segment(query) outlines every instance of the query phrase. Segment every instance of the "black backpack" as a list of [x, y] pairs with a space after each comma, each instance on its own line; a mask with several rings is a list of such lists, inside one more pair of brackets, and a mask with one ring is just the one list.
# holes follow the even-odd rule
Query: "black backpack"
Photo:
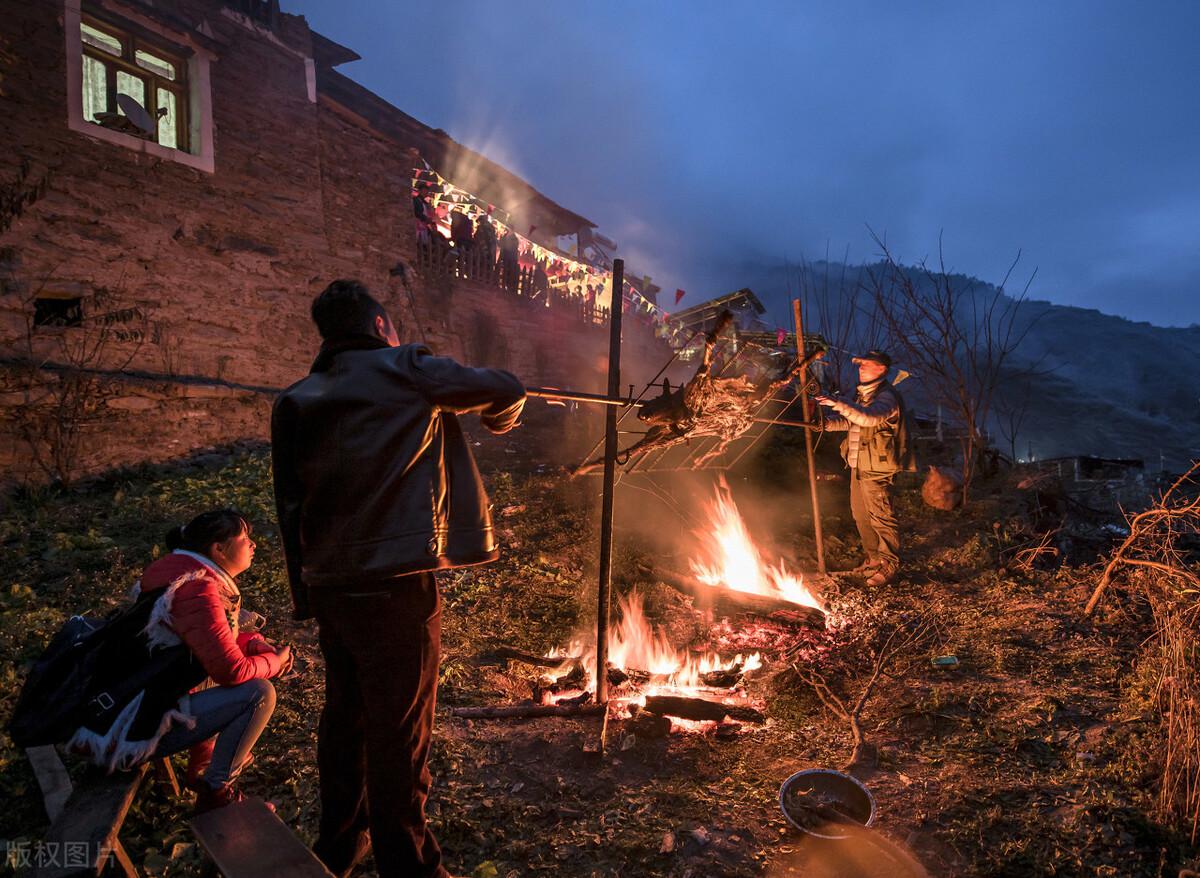
[[900, 406], [900, 417], [896, 437], [898, 462], [900, 471], [905, 472], [917, 472], [920, 468], [916, 452], [916, 447], [912, 440], [913, 426], [910, 413], [902, 395], [892, 385], [892, 390], [895, 394]]
[[21, 748], [62, 743], [70, 739], [82, 725], [100, 731], [106, 730], [119, 713], [139, 692], [153, 693], [155, 705], [145, 705], [152, 710], [187, 692], [206, 676], [184, 644], [150, 650], [145, 631], [155, 604], [163, 592], [152, 592], [139, 598], [132, 605], [115, 610], [103, 619], [73, 616], [61, 627], [28, 674], [7, 728], [14, 743]]

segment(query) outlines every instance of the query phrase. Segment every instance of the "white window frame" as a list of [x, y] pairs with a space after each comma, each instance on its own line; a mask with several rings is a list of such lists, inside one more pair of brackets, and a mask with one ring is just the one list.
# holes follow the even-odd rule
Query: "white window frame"
[[83, 118], [83, 59], [81, 35], [81, 0], [64, 0], [64, 23], [67, 73], [68, 123], [70, 129], [91, 138], [121, 146], [208, 173], [215, 172], [215, 164], [210, 67], [216, 56], [183, 33], [174, 32], [135, 12], [102, 0], [99, 6], [160, 35], [169, 41], [188, 45], [193, 51], [187, 60], [189, 151], [162, 146], [156, 142], [104, 127]]

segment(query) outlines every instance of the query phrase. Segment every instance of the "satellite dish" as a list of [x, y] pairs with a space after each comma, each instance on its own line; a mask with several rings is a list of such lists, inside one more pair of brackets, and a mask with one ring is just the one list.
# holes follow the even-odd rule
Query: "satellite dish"
[[153, 135], [157, 133], [157, 123], [140, 103], [130, 95], [119, 93], [116, 97], [116, 102], [119, 108], [134, 125], [146, 134]]

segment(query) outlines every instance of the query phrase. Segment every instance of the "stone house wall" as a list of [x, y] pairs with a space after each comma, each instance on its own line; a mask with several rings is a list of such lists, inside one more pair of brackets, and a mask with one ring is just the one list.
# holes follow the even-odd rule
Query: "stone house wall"
[[[398, 319], [404, 338], [475, 364], [509, 368], [529, 384], [552, 383], [602, 391], [608, 330], [479, 284], [455, 281], [447, 291], [410, 273], [410, 290], [391, 271], [399, 262], [413, 264], [415, 249], [409, 192], [415, 154], [315, 89], [312, 36], [301, 18], [289, 16], [272, 32], [211, 0], [178, 0], [173, 17], [194, 27], [216, 51], [210, 74], [215, 167], [211, 174], [69, 129], [64, 11], [79, 0], [0, 0], [0, 103], [7, 147], [0, 150], [0, 482], [44, 479], [29, 441], [29, 423], [48, 410], [28, 403], [34, 396], [70, 408], [61, 373], [32, 368], [38, 363], [73, 363], [98, 376], [82, 414], [76, 413], [78, 476], [144, 460], [161, 460], [239, 439], [267, 437], [271, 392], [303, 376], [319, 342], [307, 316], [312, 297], [334, 277], [357, 277], [367, 283]], [[650, 377], [668, 354], [644, 328], [634, 324], [625, 333], [626, 382]], [[82, 298], [84, 327], [30, 329], [37, 296]], [[103, 6], [148, 26], [162, 23], [138, 0], [101, 0]]]

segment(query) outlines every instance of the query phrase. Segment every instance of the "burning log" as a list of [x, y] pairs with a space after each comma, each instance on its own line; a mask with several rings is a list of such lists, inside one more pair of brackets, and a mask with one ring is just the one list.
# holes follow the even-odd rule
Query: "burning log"
[[[664, 682], [670, 680], [671, 674], [656, 674], [636, 668], [617, 668], [609, 665], [608, 679], [611, 686], [618, 687], [627, 683], [636, 687], [655, 681]], [[740, 682], [744, 673], [744, 664], [738, 663], [729, 668], [710, 671], [699, 675], [699, 683], [704, 686], [717, 689], [731, 689]]]
[[741, 681], [743, 674], [743, 663], [738, 663], [727, 669], [716, 670], [700, 675], [699, 679], [701, 684], [706, 687], [715, 688], [731, 689]]
[[548, 717], [583, 717], [598, 716], [607, 712], [607, 704], [589, 704], [574, 705], [548, 705], [532, 704], [524, 705], [451, 708], [451, 716], [473, 719], [510, 719]]
[[761, 712], [752, 708], [730, 705], [705, 699], [682, 696], [659, 695], [646, 697], [645, 712], [697, 721], [720, 721], [727, 717], [741, 721], [759, 724], [765, 723], [766, 719]]
[[[585, 689], [588, 682], [586, 670], [581, 662], [575, 662], [567, 673], [557, 678], [543, 677], [533, 683], [532, 688], [532, 698], [535, 703], [541, 704], [549, 702], [548, 696], [555, 695], [559, 693]], [[558, 702], [565, 704], [569, 699]]]
[[627, 684], [638, 686], [643, 685], [656, 676], [647, 671], [634, 668], [619, 668], [609, 664], [607, 670], [607, 676], [610, 686], [617, 687]]
[[825, 615], [821, 610], [803, 605], [781, 598], [707, 585], [677, 572], [658, 570], [656, 575], [662, 582], [696, 599], [700, 605], [711, 609], [721, 615], [730, 616], [747, 613], [763, 616], [771, 616], [778, 613], [786, 614], [802, 624], [819, 628], [825, 628]]
[[579, 656], [542, 656], [503, 646], [481, 654], [477, 659], [477, 663], [483, 665], [498, 664], [504, 661], [512, 660], [537, 667], [550, 668], [557, 668], [567, 664], [579, 662]]
[[665, 738], [671, 732], [671, 720], [666, 716], [644, 712], [640, 712], [628, 723], [628, 729], [637, 736], [649, 740]]
[[[559, 693], [585, 688], [588, 683], [587, 671], [577, 660], [566, 674], [555, 679], [544, 677], [533, 684], [532, 695], [534, 703], [544, 703], [547, 695], [555, 695]], [[606, 675], [609, 685], [615, 689], [627, 684], [634, 686], [643, 685], [651, 680], [654, 675], [638, 669], [622, 669], [609, 664]], [[571, 699], [560, 699], [556, 704], [583, 703], [575, 700], [584, 696], [576, 696]], [[592, 693], [584, 693], [589, 699]]]
[[555, 705], [565, 707], [586, 705], [592, 701], [592, 693], [589, 691], [584, 691], [577, 695], [569, 698], [564, 698], [559, 700]]
[[[534, 702], [540, 702], [544, 693], [554, 694], [586, 687], [588, 683], [587, 671], [581, 663], [576, 661], [567, 673], [555, 679], [544, 677], [535, 683], [533, 689]], [[622, 669], [609, 664], [606, 675], [610, 686], [615, 688], [626, 684], [643, 685], [651, 679], [652, 675], [648, 672], [635, 669]]]

